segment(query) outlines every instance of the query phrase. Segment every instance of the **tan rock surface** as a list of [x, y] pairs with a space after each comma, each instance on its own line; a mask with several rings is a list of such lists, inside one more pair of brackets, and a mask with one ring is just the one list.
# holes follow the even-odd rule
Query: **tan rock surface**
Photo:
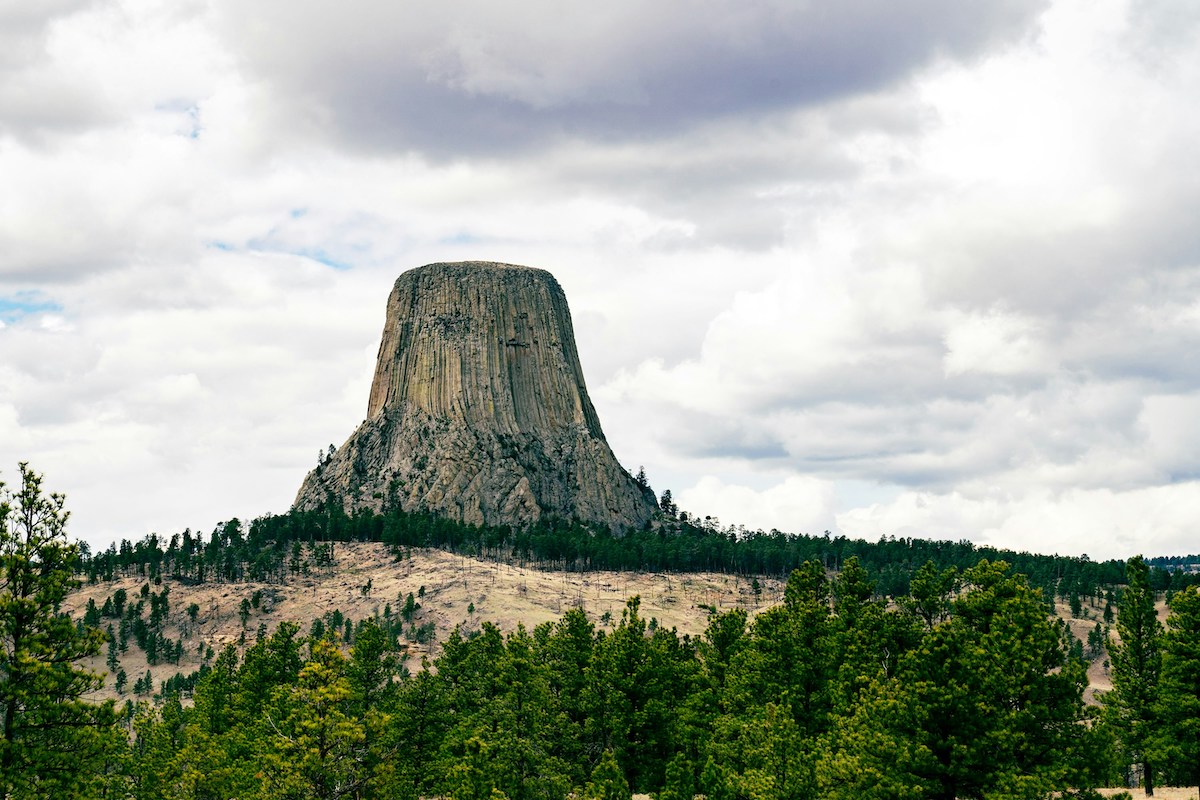
[[545, 270], [487, 262], [426, 265], [400, 275], [391, 294], [365, 421], [332, 458], [307, 476], [295, 500], [297, 509], [314, 508], [334, 497], [348, 509], [396, 507], [434, 512], [465, 522], [524, 526], [547, 516], [605, 524], [617, 531], [643, 527], [656, 511], [653, 493], [639, 486], [611, 453], [586, 390], [565, 295], [555, 279]]

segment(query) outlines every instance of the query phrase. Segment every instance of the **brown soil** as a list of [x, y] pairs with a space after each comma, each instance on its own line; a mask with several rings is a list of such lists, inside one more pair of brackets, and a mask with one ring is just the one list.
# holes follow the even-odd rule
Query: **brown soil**
[[[1197, 787], [1156, 787], [1153, 797], [1157, 800], [1198, 800]], [[1128, 791], [1133, 796], [1134, 800], [1143, 800], [1147, 797], [1140, 788], [1131, 789], [1110, 788], [1098, 790], [1100, 794], [1106, 797], [1111, 797], [1124, 791]]]
[[[760, 591], [756, 597], [750, 578], [712, 573], [553, 572], [455, 555], [437, 550], [412, 550], [407, 558], [396, 560], [380, 543], [337, 543], [334, 566], [290, 577], [283, 583], [208, 583], [194, 587], [166, 577], [153, 591], [170, 586], [170, 613], [163, 633], [172, 640], [183, 639], [183, 657], [179, 665], [161, 662], [152, 667], [133, 641], [119, 659], [130, 684], [150, 670], [155, 685], [178, 672], [187, 675], [201, 666], [203, 651], [252, 642], [261, 624], [269, 634], [282, 621], [296, 621], [306, 633], [312, 621], [336, 610], [354, 621], [387, 612], [398, 614], [408, 593], [426, 589], [413, 623], [434, 625], [437, 640], [426, 644], [408, 643], [409, 669], [419, 669], [421, 657], [436, 657], [439, 645], [457, 624], [469, 632], [489, 620], [505, 632], [555, 620], [572, 607], [582, 608], [596, 625], [616, 624], [628, 599], [640, 595], [642, 617], [683, 634], [702, 635], [712, 610], [746, 609], [751, 616], [782, 601], [783, 581], [759, 577]], [[83, 587], [69, 597], [65, 610], [78, 618], [90, 598], [100, 605], [120, 587], [135, 601], [146, 578], [133, 576]], [[1103, 610], [1086, 605], [1083, 619], [1071, 619], [1068, 605], [1059, 602], [1056, 613], [1084, 643]], [[1097, 693], [1111, 690], [1111, 679], [1104, 665], [1108, 653], [1103, 653], [1090, 665], [1085, 701], [1095, 704]], [[243, 627], [239, 615], [240, 603], [261, 589], [264, 598]], [[111, 676], [95, 699], [118, 697]], [[98, 672], [107, 672], [104, 653], [85, 663]], [[185, 609], [193, 602], [200, 607], [195, 626], [188, 620]]]
[[[172, 640], [183, 638], [183, 657], [179, 665], [163, 663], [151, 667], [134, 641], [119, 659], [131, 685], [149, 669], [155, 685], [178, 672], [187, 675], [201, 665], [201, 648], [220, 652], [226, 644], [252, 643], [260, 624], [270, 633], [281, 621], [296, 621], [306, 633], [313, 620], [335, 610], [355, 621], [378, 614], [399, 613], [407, 594], [426, 588], [414, 621], [417, 625], [432, 623], [441, 642], [457, 624], [469, 632], [488, 620], [507, 632], [555, 620], [572, 607], [582, 608], [596, 625], [603, 625], [606, 613], [613, 624], [619, 621], [628, 598], [641, 596], [640, 616], [683, 634], [700, 635], [706, 628], [712, 607], [721, 612], [742, 607], [752, 615], [781, 601], [783, 582], [760, 577], [760, 594], [755, 597], [750, 580], [733, 575], [604, 572], [574, 573], [545, 571], [455, 555], [436, 550], [413, 550], [408, 558], [397, 561], [380, 543], [337, 543], [334, 566], [310, 574], [291, 577], [284, 583], [209, 583], [193, 587], [168, 578], [149, 588], [156, 593], [170, 586], [170, 610], [164, 634]], [[78, 618], [90, 598], [100, 606], [120, 587], [136, 602], [145, 577], [132, 576], [82, 587], [69, 598], [65, 611]], [[437, 643], [409, 645], [410, 668], [419, 668], [420, 656], [437, 656]], [[262, 589], [261, 608], [252, 612], [244, 629], [239, 616], [240, 603]], [[94, 698], [117, 697], [111, 676]], [[104, 653], [86, 663], [97, 672], [107, 672]], [[187, 618], [186, 608], [194, 602], [201, 608], [194, 627]]]

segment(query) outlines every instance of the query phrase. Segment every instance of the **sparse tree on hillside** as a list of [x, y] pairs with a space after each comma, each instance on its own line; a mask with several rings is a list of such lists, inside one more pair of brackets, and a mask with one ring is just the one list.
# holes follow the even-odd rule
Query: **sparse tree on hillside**
[[678, 506], [674, 503], [672, 493], [670, 489], [665, 489], [661, 495], [659, 503], [661, 511], [669, 517], [674, 518], [678, 511]]
[[635, 480], [639, 487], [644, 489], [649, 488], [648, 479], [645, 470], [643, 466], [639, 466], [638, 472], [635, 477]]

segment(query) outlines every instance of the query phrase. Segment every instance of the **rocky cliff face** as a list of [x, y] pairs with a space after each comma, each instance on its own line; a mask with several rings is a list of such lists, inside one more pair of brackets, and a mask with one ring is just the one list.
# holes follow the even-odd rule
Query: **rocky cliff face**
[[468, 523], [526, 525], [547, 516], [604, 524], [618, 530], [642, 527], [657, 509], [653, 493], [639, 486], [617, 462], [606, 441], [585, 386], [565, 295], [555, 279], [545, 270], [485, 262], [426, 265], [400, 275], [391, 294], [365, 422], [330, 459], [307, 476], [296, 499], [296, 508], [315, 508], [332, 498], [348, 508], [428, 510]]

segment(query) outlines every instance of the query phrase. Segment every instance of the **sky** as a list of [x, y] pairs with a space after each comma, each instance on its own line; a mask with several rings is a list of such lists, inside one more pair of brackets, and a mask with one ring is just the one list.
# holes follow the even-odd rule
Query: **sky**
[[411, 2], [407, 0], [0, 0], [0, 479], [11, 483], [27, 460], [71, 509], [70, 533], [94, 546], [285, 511], [322, 448], [343, 443], [363, 418], [390, 285], [402, 271], [431, 262], [482, 259], [548, 268], [566, 290], [589, 391], [617, 458], [692, 513], [734, 526], [868, 538], [917, 536], [1099, 558], [1199, 552], [1200, 466], [1200, 5], [1191, 0], [930, 0], [578, 2], [574, 0]]

